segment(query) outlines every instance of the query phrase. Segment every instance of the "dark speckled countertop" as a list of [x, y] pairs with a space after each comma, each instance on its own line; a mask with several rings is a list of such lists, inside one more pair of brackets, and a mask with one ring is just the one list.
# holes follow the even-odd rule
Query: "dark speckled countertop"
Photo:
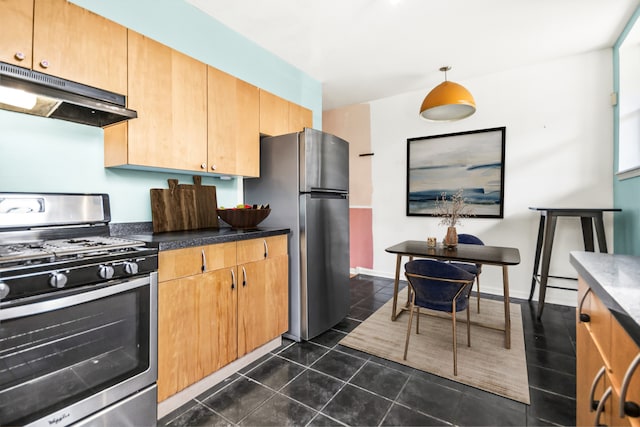
[[634, 341], [640, 346], [640, 257], [636, 256], [574, 251], [570, 253], [570, 261], [580, 275], [623, 327]]
[[110, 229], [111, 235], [124, 237], [145, 242], [148, 246], [157, 247], [160, 251], [178, 249], [189, 247], [252, 239], [287, 234], [291, 231], [287, 228], [259, 228], [242, 230], [225, 227], [207, 229], [183, 231], [157, 233], [153, 233], [151, 223], [120, 223], [110, 225]]

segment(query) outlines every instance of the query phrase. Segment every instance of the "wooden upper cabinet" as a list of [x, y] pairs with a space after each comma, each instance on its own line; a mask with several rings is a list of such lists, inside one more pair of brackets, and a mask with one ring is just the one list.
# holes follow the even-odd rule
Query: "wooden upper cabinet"
[[0, 0], [0, 14], [2, 22], [0, 26], [0, 61], [6, 62], [27, 68], [32, 68], [33, 2], [33, 0]]
[[239, 175], [251, 177], [259, 177], [259, 117], [260, 105], [258, 88], [235, 77], [209, 66], [208, 73], [208, 154], [209, 172], [223, 174]]
[[120, 25], [80, 7], [63, 0], [35, 0], [33, 16], [33, 61], [32, 68], [37, 71], [107, 90], [126, 95], [127, 85], [127, 29]]
[[260, 126], [259, 130], [261, 134], [272, 136], [289, 133], [289, 102], [282, 98], [263, 90], [260, 90]]
[[[125, 123], [105, 129], [105, 164], [110, 167], [121, 163], [126, 164], [194, 171], [202, 171], [206, 169], [207, 155], [207, 136], [206, 65], [192, 58], [129, 29], [128, 70], [129, 85], [128, 98], [128, 106], [138, 112], [138, 118]], [[122, 141], [124, 136], [126, 143]]]
[[289, 124], [290, 132], [296, 132], [301, 131], [305, 128], [313, 128], [313, 120], [312, 111], [306, 108], [296, 104], [290, 102], [289, 109]]
[[260, 90], [260, 133], [266, 135], [272, 136], [301, 131], [305, 127], [311, 128], [313, 123], [312, 115], [312, 111], [294, 103], [288, 101], [264, 90]]

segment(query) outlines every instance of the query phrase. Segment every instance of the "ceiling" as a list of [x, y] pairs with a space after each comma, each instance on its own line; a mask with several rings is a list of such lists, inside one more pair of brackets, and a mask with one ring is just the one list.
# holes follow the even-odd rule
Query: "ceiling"
[[323, 109], [330, 109], [374, 100], [414, 90], [424, 90], [425, 94], [445, 77], [438, 69], [445, 65], [452, 66], [447, 79], [459, 82], [504, 70], [612, 46], [639, 4], [639, 0], [277, 0], [185, 0], [322, 83]]

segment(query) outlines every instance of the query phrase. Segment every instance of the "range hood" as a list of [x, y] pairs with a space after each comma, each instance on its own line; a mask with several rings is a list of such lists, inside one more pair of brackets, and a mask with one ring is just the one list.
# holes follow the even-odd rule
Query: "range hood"
[[126, 96], [63, 79], [6, 63], [0, 61], [0, 109], [69, 121], [97, 127], [103, 127], [137, 117], [137, 112], [126, 108]]

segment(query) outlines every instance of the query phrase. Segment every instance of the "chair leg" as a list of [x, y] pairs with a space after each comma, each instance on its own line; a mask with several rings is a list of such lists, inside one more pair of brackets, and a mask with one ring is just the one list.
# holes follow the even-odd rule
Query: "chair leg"
[[416, 324], [416, 334], [419, 334], [419, 326], [420, 312], [420, 308], [418, 305], [416, 308], [417, 315]]
[[457, 376], [457, 347], [456, 324], [456, 303], [454, 299], [453, 303], [452, 318], [453, 352], [453, 360], [454, 372], [454, 376]]
[[411, 329], [412, 317], [413, 317], [414, 305], [410, 303], [410, 311], [406, 337], [404, 353], [403, 360], [406, 360], [407, 356], [409, 341]]
[[477, 312], [480, 313], [480, 285], [479, 278], [480, 274], [477, 274], [476, 278], [477, 290]]
[[467, 304], [466, 315], [467, 313], [467, 337], [468, 347], [470, 347], [470, 305], [471, 304]]

